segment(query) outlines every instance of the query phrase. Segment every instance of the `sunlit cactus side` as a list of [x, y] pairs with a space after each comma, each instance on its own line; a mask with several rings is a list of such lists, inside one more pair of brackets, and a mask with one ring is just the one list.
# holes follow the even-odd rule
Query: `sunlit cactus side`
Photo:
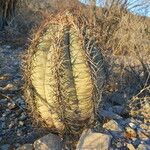
[[[62, 134], [68, 131], [72, 133], [77, 133], [81, 131], [85, 128], [93, 123], [94, 119], [95, 109], [99, 99], [100, 99], [100, 90], [99, 80], [103, 81], [100, 76], [102, 75], [103, 70], [101, 70], [103, 65], [100, 52], [96, 52], [96, 45], [92, 47], [89, 38], [85, 38], [81, 31], [79, 25], [78, 18], [74, 17], [68, 13], [67, 13], [56, 16], [42, 25], [35, 35], [30, 46], [26, 55], [25, 65], [25, 93], [26, 97], [30, 110], [36, 120], [40, 120], [40, 122], [48, 128], [54, 131]], [[88, 48], [88, 42], [90, 45]]]

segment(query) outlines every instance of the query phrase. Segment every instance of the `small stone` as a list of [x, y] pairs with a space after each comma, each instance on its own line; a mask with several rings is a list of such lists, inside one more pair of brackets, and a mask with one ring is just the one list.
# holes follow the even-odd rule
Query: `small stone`
[[28, 117], [24, 114], [26, 113], [21, 113], [20, 120], [23, 121]]
[[125, 137], [131, 139], [132, 138], [136, 138], [137, 136], [137, 134], [135, 130], [129, 127], [126, 127], [125, 130], [126, 130], [125, 135]]
[[150, 145], [142, 144], [140, 144], [137, 149], [138, 150], [150, 150]]
[[5, 76], [0, 76], [0, 80], [7, 80], [7, 76], [3, 75]]
[[135, 150], [135, 147], [131, 144], [127, 144], [127, 148], [130, 150]]
[[99, 149], [104, 150], [108, 150], [110, 147], [112, 136], [107, 134], [99, 133], [94, 133], [90, 130], [87, 130], [83, 132], [77, 145], [77, 150], [101, 150]]
[[34, 142], [34, 149], [39, 150], [62, 150], [62, 141], [60, 137], [54, 134], [51, 134], [51, 133], [47, 135]]
[[137, 127], [134, 123], [130, 122], [129, 125], [132, 129], [136, 129]]
[[145, 124], [140, 124], [140, 127], [145, 130], [148, 130], [149, 127]]
[[136, 141], [137, 139], [138, 138], [132, 137], [131, 138], [132, 142]]
[[13, 84], [8, 84], [2, 89], [5, 90], [13, 90], [14, 86]]
[[13, 127], [15, 125], [14, 121], [11, 121], [11, 122], [8, 127], [9, 127], [9, 129]]
[[114, 120], [110, 120], [110, 121], [104, 124], [103, 127], [103, 128], [113, 131], [122, 131], [122, 130], [118, 123]]
[[20, 147], [15, 150], [33, 150], [33, 145], [31, 144], [25, 144]]
[[15, 108], [16, 108], [16, 106], [14, 102], [10, 103], [7, 104], [9, 105], [7, 105], [10, 110], [11, 108], [11, 110]]
[[137, 132], [140, 139], [143, 140], [148, 140], [150, 138], [143, 132], [145, 131], [138, 130]]
[[22, 126], [25, 124], [23, 123], [25, 122], [19, 121], [19, 125]]
[[117, 148], [119, 148], [123, 147], [123, 144], [121, 142], [117, 142], [116, 145]]
[[22, 134], [23, 133], [19, 130], [17, 130], [17, 136], [21, 136]]
[[3, 113], [2, 116], [3, 117], [5, 118], [7, 115], [7, 113]]
[[0, 150], [10, 150], [11, 148], [9, 144], [5, 144], [5, 145], [0, 146]]

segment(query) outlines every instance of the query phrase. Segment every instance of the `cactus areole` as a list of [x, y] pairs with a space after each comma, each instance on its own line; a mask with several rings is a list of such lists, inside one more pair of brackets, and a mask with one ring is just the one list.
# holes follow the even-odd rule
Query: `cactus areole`
[[95, 110], [95, 101], [94, 97], [95, 93], [94, 87], [96, 78], [93, 77], [93, 71], [90, 66], [90, 61], [87, 55], [86, 48], [84, 44], [84, 38], [74, 20], [74, 17], [65, 14], [64, 16], [59, 16], [44, 24], [35, 35], [31, 45], [28, 50], [28, 53], [26, 61], [27, 62], [27, 66], [25, 70], [27, 75], [26, 86], [26, 90], [27, 96], [29, 100], [29, 107], [33, 109], [32, 112], [38, 114], [40, 118], [47, 127], [59, 133], [63, 133], [67, 130], [71, 132], [78, 132], [93, 122], [93, 118]]

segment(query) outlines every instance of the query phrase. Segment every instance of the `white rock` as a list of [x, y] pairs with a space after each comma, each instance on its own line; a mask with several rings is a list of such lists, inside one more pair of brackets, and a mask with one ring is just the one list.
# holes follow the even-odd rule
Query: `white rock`
[[132, 129], [136, 129], [137, 127], [134, 123], [130, 122], [129, 125]]
[[33, 150], [33, 145], [31, 144], [25, 144], [20, 147], [15, 150]]
[[10, 102], [7, 104], [9, 109], [14, 109], [16, 106], [17, 105], [13, 102], [10, 103]]
[[104, 124], [103, 127], [103, 128], [113, 131], [122, 131], [122, 130], [118, 123], [114, 120], [110, 120], [110, 121]]
[[62, 141], [60, 137], [54, 134], [51, 134], [51, 133], [47, 135], [34, 142], [34, 146], [35, 150], [62, 150]]
[[18, 129], [17, 132], [17, 136], [21, 136], [22, 135], [22, 131]]
[[11, 121], [8, 127], [9, 127], [9, 129], [13, 127], [15, 125], [14, 121]]
[[19, 125], [22, 126], [24, 125], [24, 122], [23, 121], [19, 121]]
[[27, 118], [26, 114], [24, 113], [22, 113], [19, 119], [23, 121], [24, 120]]
[[110, 147], [112, 136], [107, 134], [99, 133], [94, 133], [90, 130], [87, 130], [83, 132], [77, 145], [77, 146], [76, 150], [108, 150]]
[[117, 142], [116, 145], [117, 148], [122, 148], [123, 147], [123, 143], [119, 142]]

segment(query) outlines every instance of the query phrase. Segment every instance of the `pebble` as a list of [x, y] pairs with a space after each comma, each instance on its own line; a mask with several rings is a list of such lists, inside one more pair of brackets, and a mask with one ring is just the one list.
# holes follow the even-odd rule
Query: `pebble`
[[141, 124], [140, 127], [145, 130], [148, 130], [149, 127], [145, 124]]
[[120, 148], [124, 146], [121, 142], [117, 142], [116, 145], [117, 148]]
[[9, 129], [13, 127], [15, 125], [14, 121], [11, 121], [11, 122], [8, 127], [9, 127]]
[[23, 123], [25, 122], [19, 121], [19, 125], [22, 126], [25, 124]]
[[97, 133], [93, 132], [90, 130], [85, 130], [82, 134], [78, 142], [77, 146], [77, 150], [108, 150], [110, 148], [112, 137], [111, 135], [102, 133]]
[[137, 134], [135, 130], [129, 127], [126, 127], [125, 130], [126, 130], [125, 135], [125, 137], [131, 139], [132, 138], [136, 138], [137, 136]]
[[104, 124], [103, 127], [103, 128], [113, 131], [122, 131], [122, 129], [119, 125], [115, 120], [110, 120], [110, 121]]
[[17, 136], [21, 136], [22, 134], [23, 133], [19, 130], [17, 130]]
[[150, 145], [144, 144], [140, 144], [137, 149], [138, 150], [150, 150]]
[[148, 140], [150, 138], [143, 132], [145, 131], [138, 130], [137, 133], [140, 139], [143, 140]]
[[2, 89], [5, 90], [13, 90], [14, 86], [13, 84], [8, 84]]
[[135, 147], [131, 144], [127, 144], [127, 148], [130, 150], [135, 150]]
[[8, 115], [7, 114], [6, 112], [2, 114], [3, 119], [4, 118]]
[[130, 122], [129, 125], [132, 129], [136, 129], [137, 127], [134, 123]]
[[39, 150], [62, 150], [62, 141], [60, 137], [54, 134], [51, 134], [51, 133], [39, 139], [34, 142], [34, 149]]
[[10, 101], [7, 106], [8, 106], [8, 108], [12, 110], [12, 109], [16, 108], [16, 104], [14, 102], [10, 103]]
[[25, 113], [21, 113], [21, 115], [19, 119], [22, 121], [24, 121], [27, 117]]

